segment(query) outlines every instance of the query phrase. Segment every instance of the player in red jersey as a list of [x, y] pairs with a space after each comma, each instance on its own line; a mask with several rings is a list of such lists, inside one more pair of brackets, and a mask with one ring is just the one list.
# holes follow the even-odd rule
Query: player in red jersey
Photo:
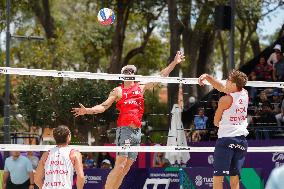
[[[72, 112], [74, 113], [75, 117], [86, 114], [97, 114], [102, 113], [110, 107], [112, 103], [116, 102], [116, 108], [120, 111], [119, 116], [117, 121], [116, 140], [116, 145], [121, 146], [127, 145], [136, 146], [140, 145], [141, 139], [141, 124], [142, 118], [144, 111], [144, 99], [143, 95], [146, 90], [151, 88], [157, 83], [150, 83], [144, 84], [136, 83], [133, 81], [127, 81], [125, 80], [122, 85], [113, 89], [110, 93], [108, 99], [101, 104], [95, 106], [91, 108], [85, 108], [81, 103], [79, 108], [73, 108]], [[121, 152], [117, 154], [115, 165], [114, 167], [108, 176], [105, 186], [105, 189], [114, 189], [119, 188], [125, 176], [128, 172], [131, 166], [137, 157], [138, 153], [134, 152]], [[173, 61], [164, 69], [159, 73], [163, 77], [167, 77], [176, 65], [184, 61], [184, 56], [182, 52], [178, 51]], [[134, 75], [137, 71], [135, 65], [128, 65], [122, 68], [121, 73], [127, 75]]]

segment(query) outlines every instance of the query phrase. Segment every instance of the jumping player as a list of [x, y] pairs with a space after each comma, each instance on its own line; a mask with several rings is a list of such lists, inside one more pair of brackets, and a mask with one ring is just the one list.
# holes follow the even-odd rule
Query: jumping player
[[248, 145], [245, 137], [248, 135], [247, 109], [249, 100], [247, 91], [243, 87], [245, 86], [248, 79], [245, 73], [235, 70], [230, 73], [225, 86], [220, 82], [208, 74], [204, 74], [200, 76], [198, 81], [201, 86], [205, 85], [202, 81], [207, 80], [213, 87], [219, 91], [227, 94], [219, 99], [218, 107], [215, 113], [214, 121], [214, 125], [218, 127], [218, 139], [215, 146], [213, 168], [214, 166], [213, 183], [213, 189], [223, 189], [223, 184], [224, 176], [230, 176], [230, 183], [231, 189], [239, 189], [239, 180], [240, 172], [244, 162]]
[[[88, 114], [95, 114], [102, 113], [108, 109], [116, 101], [116, 108], [120, 111], [119, 116], [117, 121], [116, 140], [116, 145], [121, 146], [127, 145], [136, 146], [140, 145], [141, 139], [141, 124], [142, 118], [144, 111], [144, 99], [143, 95], [146, 90], [151, 88], [157, 83], [148, 83], [144, 85], [137, 83], [133, 81], [124, 81], [122, 85], [113, 89], [110, 93], [108, 99], [100, 105], [95, 106], [91, 108], [85, 108], [81, 103], [79, 108], [73, 108], [72, 112], [73, 112], [76, 117], [81, 115]], [[117, 189], [121, 184], [125, 176], [128, 172], [131, 166], [137, 157], [138, 153], [134, 152], [125, 152], [117, 154], [115, 165], [114, 167], [108, 176], [105, 186], [105, 189]], [[184, 56], [182, 52], [178, 51], [174, 59], [165, 69], [160, 72], [160, 76], [167, 77], [174, 68], [178, 64], [184, 61]], [[130, 75], [134, 75], [137, 71], [135, 65], [127, 65], [121, 69], [121, 74]]]

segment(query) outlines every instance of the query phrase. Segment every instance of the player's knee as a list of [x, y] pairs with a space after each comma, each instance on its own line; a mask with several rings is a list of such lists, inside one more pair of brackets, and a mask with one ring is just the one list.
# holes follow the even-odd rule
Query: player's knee
[[126, 164], [124, 168], [124, 172], [127, 173], [130, 169], [132, 164], [128, 164], [130, 163]]
[[223, 183], [224, 181], [224, 176], [213, 176], [213, 182], [216, 183]]
[[126, 160], [120, 162], [116, 164], [114, 170], [115, 168], [117, 172], [122, 173], [123, 173], [125, 169], [127, 166], [126, 162], [127, 164], [127, 158]]
[[237, 176], [231, 176], [230, 179], [230, 185], [232, 189], [238, 188], [239, 184], [239, 177]]
[[230, 182], [231, 189], [238, 189], [239, 187], [239, 182]]

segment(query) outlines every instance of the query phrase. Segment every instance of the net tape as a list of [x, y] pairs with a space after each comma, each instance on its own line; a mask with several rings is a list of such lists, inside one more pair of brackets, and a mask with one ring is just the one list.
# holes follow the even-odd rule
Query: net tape
[[[126, 146], [128, 145], [122, 146], [89, 146], [73, 145], [69, 145], [73, 148], [81, 152], [200, 152], [214, 152], [214, 147], [200, 147], [180, 146]], [[0, 144], [0, 151], [47, 151], [52, 148], [56, 146], [54, 145], [33, 145], [11, 144]], [[268, 152], [284, 152], [284, 146], [268, 146], [264, 147], [248, 147], [248, 152], [257, 152], [261, 153]]]
[[[18, 68], [4, 67], [0, 67], [0, 74], [16, 75], [35, 76], [55, 77], [68, 78], [79, 79], [77, 78], [91, 79], [114, 80], [132, 80], [141, 82], [145, 83], [150, 82], [170, 83], [185, 84], [198, 84], [198, 78], [193, 78], [171, 77], [149, 76], [136, 75], [132, 76], [120, 74], [95, 73], [87, 72], [64, 71], [50, 70], [36, 69]], [[246, 86], [259, 87], [271, 87], [284, 88], [284, 82], [276, 82], [254, 81], [248, 81]], [[222, 80], [222, 84], [226, 82], [225, 80]], [[204, 84], [208, 84], [207, 82]]]

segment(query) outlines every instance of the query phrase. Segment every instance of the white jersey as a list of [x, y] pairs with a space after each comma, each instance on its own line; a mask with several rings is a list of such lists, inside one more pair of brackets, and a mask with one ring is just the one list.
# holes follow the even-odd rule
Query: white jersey
[[230, 107], [224, 111], [221, 120], [219, 124], [218, 134], [218, 138], [227, 137], [231, 137], [240, 136], [242, 135], [247, 136], [249, 132], [248, 132], [247, 128], [248, 124], [247, 119], [247, 111], [249, 99], [247, 91], [244, 89], [241, 91], [228, 94], [232, 97], [232, 103]]
[[70, 154], [73, 149], [69, 147], [55, 147], [50, 150], [46, 161], [44, 167], [45, 173], [44, 180], [43, 189], [72, 189], [74, 171], [74, 167], [72, 162], [70, 158]]

